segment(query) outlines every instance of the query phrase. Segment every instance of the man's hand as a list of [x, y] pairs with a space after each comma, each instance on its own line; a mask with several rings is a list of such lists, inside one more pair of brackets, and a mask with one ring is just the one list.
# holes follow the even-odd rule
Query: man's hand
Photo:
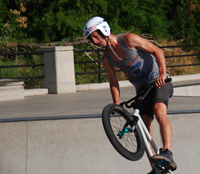
[[160, 89], [162, 85], [166, 84], [165, 83], [166, 75], [162, 74], [164, 75], [160, 75], [160, 77], [158, 77], [155, 81], [156, 86]]

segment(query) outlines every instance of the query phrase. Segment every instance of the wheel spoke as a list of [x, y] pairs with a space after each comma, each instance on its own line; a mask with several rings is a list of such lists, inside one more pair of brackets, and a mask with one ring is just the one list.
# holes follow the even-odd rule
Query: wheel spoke
[[120, 130], [121, 132], [123, 128], [127, 121], [126, 120], [123, 116], [118, 113], [118, 114], [111, 115], [110, 120], [111, 126], [113, 130], [114, 134], [123, 147], [130, 151], [130, 152], [135, 153], [137, 150], [137, 140], [135, 136], [134, 132], [132, 132], [124, 133], [124, 134], [121, 139], [118, 136]]

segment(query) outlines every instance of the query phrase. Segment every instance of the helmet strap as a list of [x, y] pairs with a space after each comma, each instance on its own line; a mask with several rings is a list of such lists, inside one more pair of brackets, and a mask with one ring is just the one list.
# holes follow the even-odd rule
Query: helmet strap
[[108, 38], [107, 41], [106, 46], [107, 48], [109, 40], [109, 35], [108, 37], [105, 38]]

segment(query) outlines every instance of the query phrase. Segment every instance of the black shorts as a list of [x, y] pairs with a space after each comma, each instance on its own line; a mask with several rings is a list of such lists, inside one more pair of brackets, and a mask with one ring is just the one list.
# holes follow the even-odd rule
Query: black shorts
[[[167, 82], [169, 83], [165, 83], [165, 85], [161, 86], [160, 90], [158, 87], [154, 86], [153, 88], [145, 98], [139, 105], [140, 115], [147, 115], [154, 119], [153, 106], [156, 103], [164, 103], [168, 108], [168, 104], [169, 98], [171, 98], [173, 94], [173, 86], [171, 82]], [[143, 91], [146, 91], [146, 86], [145, 86], [140, 89], [139, 89], [137, 93], [139, 93]]]

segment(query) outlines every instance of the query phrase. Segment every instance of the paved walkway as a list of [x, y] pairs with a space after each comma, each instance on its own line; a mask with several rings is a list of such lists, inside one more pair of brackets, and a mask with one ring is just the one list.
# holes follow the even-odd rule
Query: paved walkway
[[[97, 90], [89, 91], [58, 95], [52, 94], [41, 96], [26, 97], [26, 98], [22, 100], [8, 101], [0, 102], [0, 119], [26, 118], [43, 117], [73, 116], [82, 115], [100, 115], [104, 106], [112, 102], [111, 95], [109, 89], [104, 89], [102, 90]], [[169, 110], [168, 108], [169, 113], [174, 113], [174, 111], [200, 110], [199, 105], [200, 97], [179, 97], [175, 96], [170, 99], [169, 106]], [[135, 96], [135, 91], [133, 87], [121, 87], [121, 102], [129, 99], [133, 96]]]

